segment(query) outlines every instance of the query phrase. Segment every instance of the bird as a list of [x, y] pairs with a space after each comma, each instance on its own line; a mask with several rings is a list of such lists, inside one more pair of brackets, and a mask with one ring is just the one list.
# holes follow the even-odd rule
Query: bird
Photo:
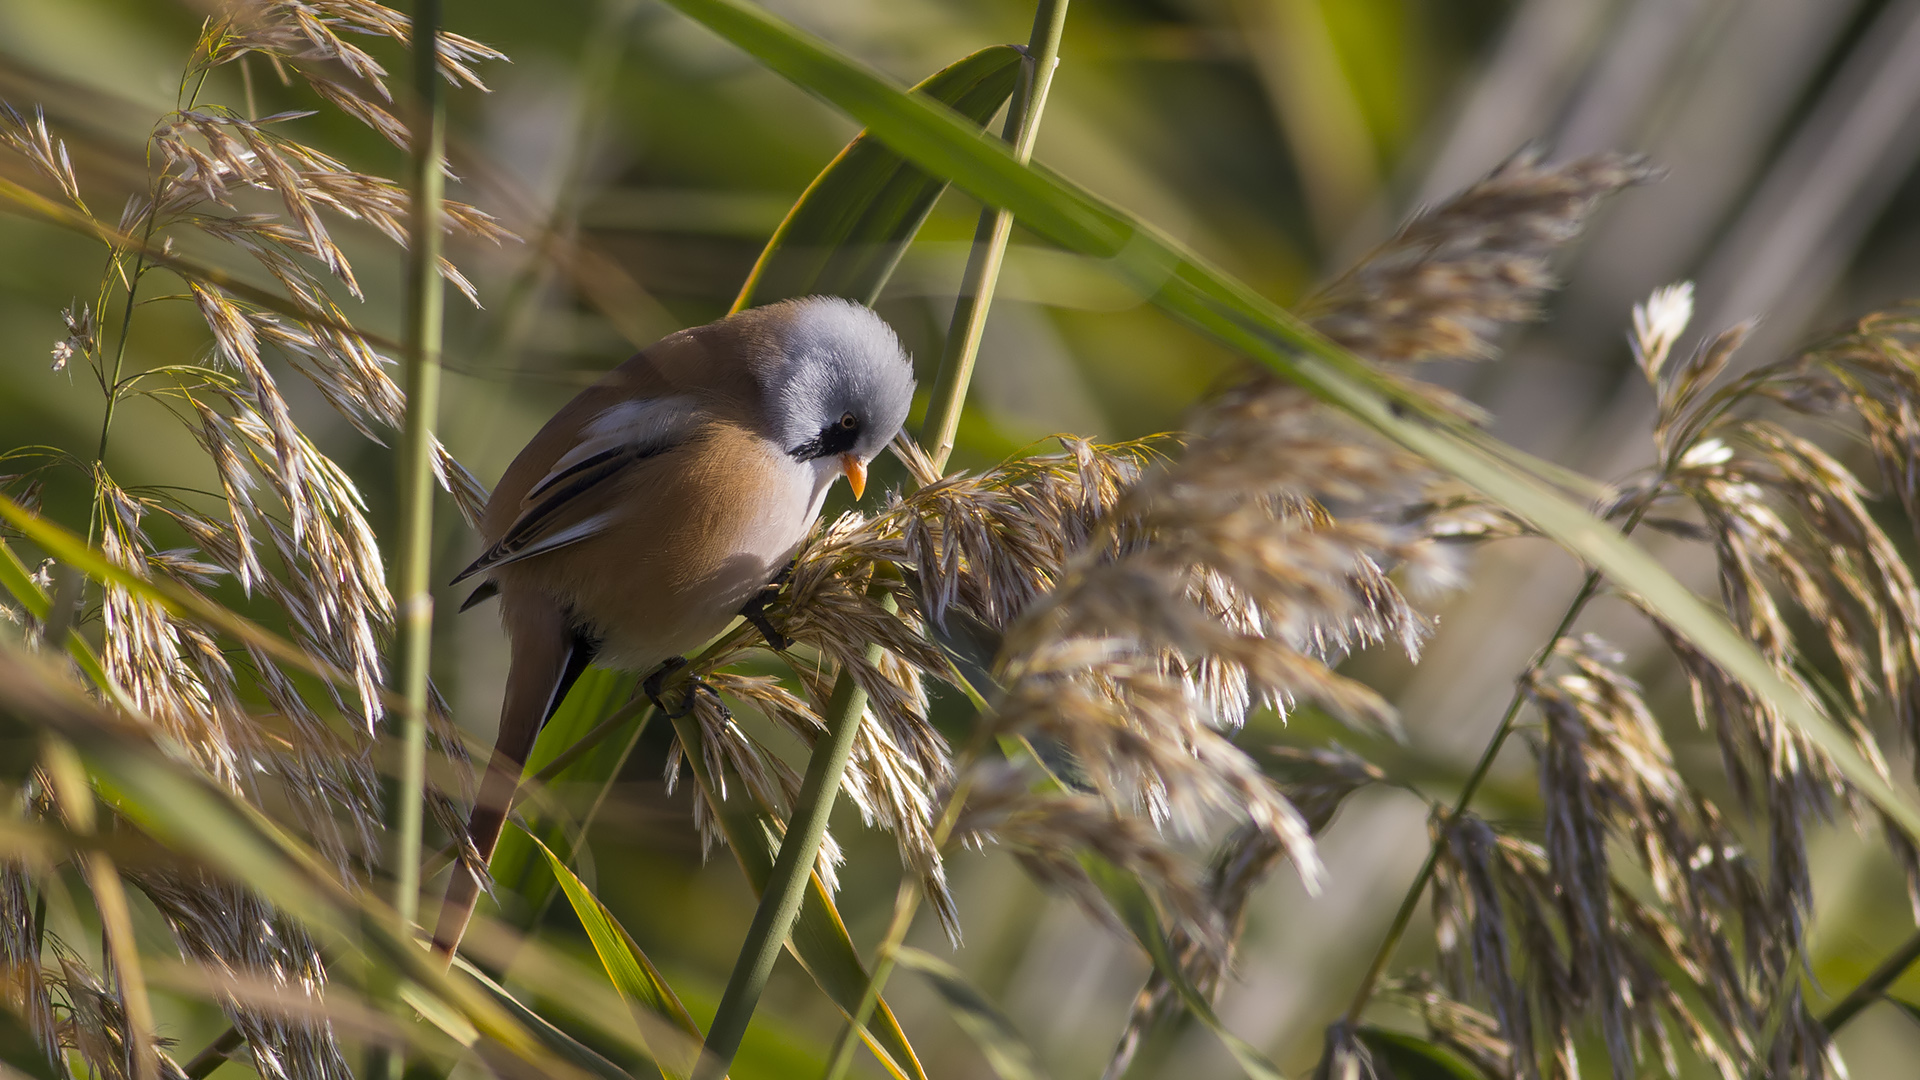
[[868, 466], [904, 425], [915, 387], [911, 360], [893, 329], [871, 309], [843, 298], [811, 296], [750, 309], [664, 337], [615, 368], [560, 409], [513, 460], [494, 489], [478, 524], [485, 550], [452, 583], [484, 579], [462, 610], [497, 594], [511, 657], [495, 745], [466, 830], [479, 866], [457, 860], [438, 919], [433, 947], [449, 960], [467, 928], [481, 887], [478, 868], [491, 858], [535, 738], [589, 663], [652, 674], [646, 686], [747, 614], [778, 649], [786, 644], [758, 611], [765, 589], [780, 577], [811, 528], [833, 483], [844, 476], [856, 500], [864, 496]]

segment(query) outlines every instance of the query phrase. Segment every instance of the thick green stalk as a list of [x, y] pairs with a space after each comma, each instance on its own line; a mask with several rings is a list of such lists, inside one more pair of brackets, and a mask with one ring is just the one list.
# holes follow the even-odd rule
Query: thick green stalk
[[[937, 468], [943, 468], [953, 449], [959, 422], [1014, 219], [1013, 212], [989, 206], [981, 214], [919, 439]], [[1008, 112], [1003, 137], [1011, 145], [1016, 159], [1023, 164], [1030, 160], [1058, 55], [1069, 0], [1039, 0], [1022, 81]]]
[[[399, 503], [394, 584], [399, 616], [395, 645], [396, 694], [400, 699], [400, 756], [391, 832], [391, 859], [398, 940], [412, 942], [419, 907], [426, 731], [433, 606], [431, 583], [433, 432], [439, 397], [443, 294], [439, 273], [444, 186], [444, 108], [436, 62], [442, 0], [415, 0], [412, 38], [414, 99], [410, 125], [411, 142], [409, 240], [405, 287], [404, 334], [406, 413], [399, 454]], [[368, 1080], [399, 1080], [405, 1062], [379, 1045], [369, 1049]], [[398, 986], [376, 987], [381, 996], [397, 994]]]
[[229, 1060], [230, 1056], [245, 1044], [245, 1038], [236, 1027], [230, 1027], [199, 1053], [184, 1067], [183, 1071], [188, 1080], [204, 1080]]
[[430, 576], [432, 530], [433, 430], [439, 397], [443, 288], [439, 273], [444, 175], [444, 112], [436, 56], [441, 18], [441, 0], [416, 0], [412, 40], [415, 106], [412, 118], [411, 206], [405, 317], [407, 410], [400, 454], [400, 509], [395, 582], [399, 606], [397, 688], [403, 701], [400, 776], [394, 831], [394, 906], [405, 929], [416, 920], [418, 910], [429, 664], [433, 615]]
[[[943, 469], [953, 449], [960, 418], [1014, 218], [1010, 211], [988, 206], [980, 217], [920, 437], [937, 469]], [[1025, 165], [1031, 157], [1063, 36], [1068, 0], [1040, 0], [1031, 32], [1025, 76], [1009, 110], [1003, 134], [1018, 161]], [[917, 884], [910, 879], [902, 882], [888, 929], [876, 953], [875, 963], [862, 999], [835, 1046], [825, 1077], [840, 1080], [850, 1068], [855, 1046], [882, 993], [922, 896]], [[950, 795], [934, 836], [935, 848], [944, 847], [963, 804], [967, 785], [962, 781]]]
[[[720, 1080], [730, 1067], [767, 980], [797, 916], [868, 699], [847, 672], [842, 671], [826, 707], [826, 734], [815, 746], [769, 880], [711, 1026], [692, 1080]], [[881, 651], [878, 646], [869, 646], [868, 663], [878, 663]]]
[[[799, 908], [865, 705], [864, 697], [844, 671], [829, 698], [826, 739], [816, 746], [773, 871], [711, 1027], [694, 1080], [712, 1080], [726, 1073]], [[1011, 213], [984, 211], [923, 430], [938, 467], [949, 454], [1012, 221]], [[1030, 47], [1029, 76], [1009, 113], [1005, 136], [1023, 160], [1030, 156], [1039, 116], [1056, 61], [1067, 0], [1041, 0]], [[870, 983], [870, 996], [877, 996], [877, 984]], [[852, 1030], [864, 1026], [864, 1015]]]

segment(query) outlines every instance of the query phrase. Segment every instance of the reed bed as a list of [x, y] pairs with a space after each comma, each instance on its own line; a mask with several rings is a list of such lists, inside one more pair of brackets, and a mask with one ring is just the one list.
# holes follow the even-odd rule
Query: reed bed
[[[678, 669], [660, 700], [687, 707], [663, 742], [665, 787], [708, 852], [726, 851], [767, 903], [790, 884], [803, 901], [768, 941], [787, 944], [843, 1019], [821, 1065], [843, 1075], [863, 1043], [888, 1075], [960, 1074], [916, 1049], [886, 999], [898, 965], [926, 976], [1000, 1076], [1045, 1073], [1025, 1035], [1047, 1016], [1011, 1017], [957, 969], [906, 944], [924, 902], [957, 950], [969, 925], [955, 878], [1004, 853], [1151, 962], [1102, 1072], [1114, 1080], [1162, 1067], [1182, 1023], [1200, 1022], [1249, 1077], [1280, 1075], [1268, 1052], [1234, 1035], [1214, 1006], [1262, 958], [1245, 938], [1254, 897], [1284, 867], [1310, 895], [1329, 881], [1328, 830], [1350, 798], [1387, 790], [1427, 808], [1429, 852], [1345, 1010], [1326, 1025], [1317, 1076], [1536, 1078], [1845, 1075], [1833, 1039], [1852, 1013], [1821, 1016], [1809, 1003], [1810, 929], [1820, 913], [1812, 836], [1844, 821], [1904, 867], [1920, 911], [1913, 785], [1920, 780], [1920, 587], [1908, 562], [1920, 523], [1920, 315], [1881, 311], [1787, 358], [1744, 364], [1751, 326], [1713, 327], [1684, 350], [1694, 287], [1655, 292], [1620, 327], [1654, 403], [1650, 466], [1581, 485], [1486, 436], [1480, 408], [1428, 377], [1436, 361], [1500, 362], [1514, 325], [1544, 317], [1565, 250], [1659, 168], [1617, 153], [1568, 160], [1529, 149], [1411, 218], [1288, 314], [1094, 198], [1023, 164], [1046, 92], [1027, 59], [1004, 148], [729, 0], [675, 4], [781, 72], [807, 55], [822, 94], [865, 94], [898, 166], [1059, 217], [1033, 224], [1063, 246], [1097, 246], [1136, 288], [1247, 359], [1191, 407], [1177, 433], [1114, 443], [1063, 433], [984, 468], [948, 469], [944, 460], [966, 375], [949, 381], [938, 459], [903, 434], [892, 449], [903, 480], [871, 508], [823, 519], [770, 593], [766, 615], [794, 643], [777, 654], [739, 625]], [[393, 866], [395, 752], [406, 708], [388, 663], [398, 622], [388, 567], [417, 524], [380, 536], [365, 481], [309, 434], [324, 407], [382, 446], [408, 423], [398, 348], [355, 323], [369, 257], [335, 239], [346, 228], [408, 245], [411, 198], [402, 183], [363, 171], [296, 138], [301, 120], [359, 125], [410, 151], [405, 99], [376, 57], [420, 47], [406, 15], [370, 0], [244, 0], [208, 15], [178, 86], [140, 149], [142, 189], [104, 217], [67, 135], [28, 101], [0, 108], [8, 207], [100, 244], [105, 266], [48, 358], [102, 392], [97, 442], [6, 448], [0, 486], [0, 1054], [21, 1073], [198, 1079], [243, 1059], [263, 1078], [334, 1079], [389, 1069], [410, 1073], [756, 1075], [736, 1051], [759, 989], [724, 1000], [709, 1024], [595, 893], [587, 827], [554, 807], [543, 781], [590, 778], [597, 809], [647, 726], [667, 722], [599, 672], [553, 721], [572, 747], [544, 745], [507, 844], [540, 871], [508, 878], [496, 856], [496, 918], [450, 974], [416, 940], [417, 928], [381, 897], [394, 879], [434, 896], [473, 798], [468, 736], [435, 687], [424, 865]], [[1418, 662], [1448, 592], [1471, 592], [1478, 559], [1545, 537], [1593, 567], [1556, 628], [1517, 675], [1511, 701], [1473, 771], [1436, 779], [1406, 769], [1408, 718], [1350, 660], [1361, 652]], [[851, 844], [787, 828], [819, 797], [795, 762], [855, 723], [845, 774], [837, 777], [865, 828], [889, 835], [902, 866], [887, 928], [864, 958], [836, 907]], [[200, 458], [167, 464], [178, 483], [132, 483], [116, 415], [125, 405], [171, 417]], [[208, 999], [233, 1029], [203, 1052], [157, 1031], [152, 993]], [[191, 311], [201, 345], [161, 364], [128, 365], [154, 304]], [[432, 34], [437, 73], [462, 94], [485, 92], [481, 74], [506, 61], [490, 45]], [[1608, 545], [1657, 535], [1668, 562], [1713, 566], [1710, 609], [1663, 572], [1618, 560]], [[1590, 629], [1589, 605], [1611, 598], [1641, 621], [1658, 659], [1630, 658]], [[1484, 788], [1509, 743], [1538, 796], [1524, 816], [1488, 808]], [[448, 200], [444, 228], [467, 246], [518, 238], [487, 210]], [[1248, 718], [1311, 717], [1341, 733], [1321, 746], [1270, 745]], [[485, 487], [436, 440], [434, 476], [469, 522]], [[586, 932], [597, 965], [548, 941], [557, 893]], [[257, 116], [251, 87], [270, 74], [315, 109]], [[1676, 750], [1676, 724], [1698, 725], [1718, 753], [1706, 766]], [[134, 920], [126, 887], [170, 934], [171, 954]], [[235, 68], [248, 89], [243, 104], [207, 99]], [[1035, 33], [1057, 49], [1062, 5], [1043, 6]], [[450, 260], [437, 273], [471, 302], [485, 296]], [[1692, 708], [1678, 718], [1650, 681], [1688, 688]], [[959, 310], [985, 307], [999, 254]], [[983, 219], [979, 244], [1005, 244], [1005, 224]], [[551, 231], [536, 258], [575, 258]]]

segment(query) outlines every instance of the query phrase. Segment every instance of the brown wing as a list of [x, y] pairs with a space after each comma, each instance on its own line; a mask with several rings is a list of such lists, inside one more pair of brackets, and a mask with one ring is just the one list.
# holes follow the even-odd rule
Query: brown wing
[[693, 442], [715, 421], [741, 418], [754, 396], [746, 392], [739, 334], [722, 324], [677, 333], [635, 356], [562, 408], [516, 458], [494, 491], [481, 526], [489, 548], [454, 578], [454, 584], [499, 566], [565, 547], [600, 533], [611, 523], [619, 495], [642, 463], [670, 456]]

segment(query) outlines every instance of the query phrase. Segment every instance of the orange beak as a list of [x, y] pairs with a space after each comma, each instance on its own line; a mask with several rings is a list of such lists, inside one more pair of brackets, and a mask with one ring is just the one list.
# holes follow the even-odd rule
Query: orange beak
[[844, 474], [848, 480], [854, 496], [857, 501], [863, 496], [867, 478], [867, 466], [851, 453], [841, 455], [840, 459]]

